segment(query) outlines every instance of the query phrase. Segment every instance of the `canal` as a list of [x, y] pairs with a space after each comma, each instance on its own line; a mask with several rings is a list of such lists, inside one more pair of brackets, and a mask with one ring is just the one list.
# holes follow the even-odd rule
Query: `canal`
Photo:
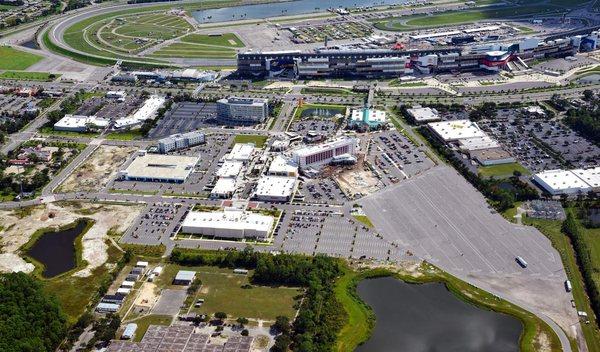
[[85, 231], [88, 224], [88, 220], [79, 220], [73, 226], [57, 231], [49, 231], [42, 234], [27, 252], [27, 255], [44, 265], [43, 277], [47, 278], [51, 278], [73, 269], [77, 264], [75, 245], [75, 239]]
[[390, 5], [403, 4], [408, 0], [366, 0], [362, 1], [352, 0], [334, 0], [330, 1], [312, 0], [296, 0], [292, 1], [239, 6], [193, 11], [192, 16], [200, 23], [208, 23], [230, 21], [252, 19], [262, 19], [280, 16], [288, 16], [312, 13], [325, 11], [329, 8], [351, 8]]
[[517, 319], [510, 316], [478, 308], [459, 299], [454, 295], [441, 283], [409, 284], [391, 277], [362, 280], [357, 287], [358, 294], [373, 310], [376, 316], [376, 324], [369, 340], [357, 348], [357, 352], [377, 351], [382, 352], [454, 352], [518, 352], [520, 335], [522, 331], [522, 323]]

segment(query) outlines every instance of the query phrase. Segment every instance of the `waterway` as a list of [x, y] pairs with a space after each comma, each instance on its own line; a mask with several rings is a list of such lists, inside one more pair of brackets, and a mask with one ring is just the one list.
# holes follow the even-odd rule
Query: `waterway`
[[379, 6], [403, 4], [409, 0], [364, 0], [360, 1], [354, 0], [333, 0], [329, 1], [313, 0], [296, 0], [283, 2], [248, 5], [194, 11], [191, 15], [200, 23], [209, 23], [253, 19], [262, 19], [280, 16], [288, 16], [313, 13], [326, 11], [329, 8], [349, 8]]
[[27, 252], [28, 255], [44, 265], [45, 269], [42, 274], [44, 277], [49, 278], [56, 276], [75, 268], [77, 261], [75, 247], [75, 239], [86, 229], [87, 221], [82, 220], [77, 222], [75, 226], [63, 230], [46, 232], [40, 236], [34, 244]]
[[376, 351], [381, 352], [482, 352], [519, 352], [518, 343], [523, 325], [514, 317], [478, 308], [457, 298], [442, 283], [409, 284], [391, 277], [364, 280], [358, 284], [357, 291], [360, 297], [373, 308], [376, 318], [376, 324], [371, 337], [366, 343], [357, 348], [356, 352]]

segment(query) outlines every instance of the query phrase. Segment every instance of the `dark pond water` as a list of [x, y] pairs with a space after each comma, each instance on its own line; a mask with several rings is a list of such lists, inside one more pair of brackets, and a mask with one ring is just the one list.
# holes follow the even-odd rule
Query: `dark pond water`
[[345, 108], [308, 108], [304, 110], [303, 110], [301, 114], [301, 117], [313, 117], [311, 116], [320, 117], [333, 117], [337, 114], [344, 114], [345, 112]]
[[230, 21], [246, 19], [261, 19], [279, 16], [287, 16], [312, 13], [325, 11], [329, 8], [350, 8], [376, 6], [402, 4], [408, 0], [334, 0], [330, 1], [314, 0], [297, 0], [275, 3], [271, 3], [251, 5], [247, 5], [232, 7], [194, 11], [191, 15], [200, 23], [204, 23]]
[[47, 278], [53, 277], [73, 269], [76, 265], [75, 248], [74, 240], [86, 229], [87, 221], [79, 221], [75, 226], [64, 230], [52, 232], [47, 232], [40, 236], [33, 246], [29, 250], [27, 254], [38, 261], [45, 265], [43, 276]]
[[31, 39], [21, 44], [22, 46], [27, 48], [39, 50], [40, 48], [37, 43], [35, 39]]
[[462, 301], [449, 292], [443, 284], [434, 283], [418, 285], [409, 284], [390, 277], [365, 280], [359, 283], [357, 288], [359, 296], [372, 307], [376, 317], [376, 324], [370, 339], [356, 350], [356, 352], [478, 352], [519, 352], [518, 343], [522, 329], [520, 321], [513, 317], [481, 309]]

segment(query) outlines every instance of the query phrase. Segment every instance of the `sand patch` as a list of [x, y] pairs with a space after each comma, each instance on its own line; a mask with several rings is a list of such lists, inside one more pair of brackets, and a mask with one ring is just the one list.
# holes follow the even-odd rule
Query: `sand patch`
[[39, 229], [63, 226], [72, 223], [82, 217], [93, 219], [95, 223], [82, 238], [83, 249], [82, 254], [83, 259], [89, 263], [87, 267], [74, 274], [83, 277], [89, 276], [92, 270], [104, 264], [108, 258], [106, 252], [107, 246], [105, 242], [108, 230], [113, 228], [117, 231], [125, 231], [133, 222], [143, 208], [142, 204], [129, 206], [121, 205], [78, 203], [49, 203], [49, 204], [14, 210], [0, 210], [0, 225], [3, 229], [0, 233], [0, 243], [3, 253], [0, 259], [0, 272], [13, 272], [20, 271], [29, 272], [33, 271], [33, 266], [20, 257], [18, 252], [19, 248], [29, 241], [32, 234]]

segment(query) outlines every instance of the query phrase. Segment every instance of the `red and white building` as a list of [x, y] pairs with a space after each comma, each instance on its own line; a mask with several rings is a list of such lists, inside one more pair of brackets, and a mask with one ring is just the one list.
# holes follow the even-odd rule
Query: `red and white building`
[[339, 157], [345, 155], [354, 155], [356, 150], [357, 142], [357, 138], [345, 137], [340, 137], [340, 138], [321, 144], [302, 148], [295, 150], [292, 155], [294, 161], [301, 169], [311, 167], [319, 167], [330, 163], [335, 157]]

